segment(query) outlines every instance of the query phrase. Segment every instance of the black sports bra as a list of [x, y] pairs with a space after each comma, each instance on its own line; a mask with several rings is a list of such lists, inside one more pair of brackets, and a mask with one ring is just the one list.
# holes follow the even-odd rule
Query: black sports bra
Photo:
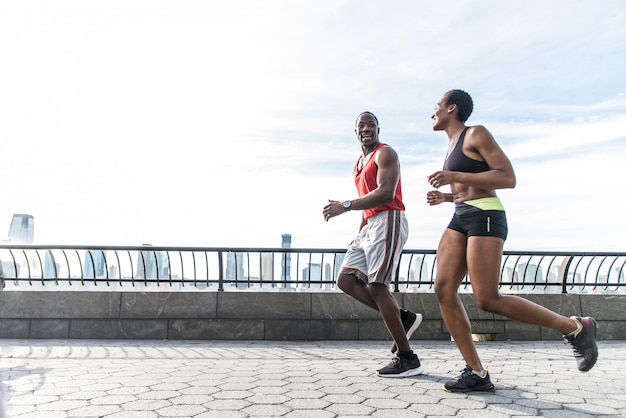
[[443, 168], [444, 170], [465, 172], [472, 173], [477, 173], [490, 170], [490, 168], [486, 162], [472, 159], [466, 156], [463, 152], [463, 146], [465, 134], [468, 128], [466, 127], [459, 138], [454, 148], [447, 157], [444, 163]]

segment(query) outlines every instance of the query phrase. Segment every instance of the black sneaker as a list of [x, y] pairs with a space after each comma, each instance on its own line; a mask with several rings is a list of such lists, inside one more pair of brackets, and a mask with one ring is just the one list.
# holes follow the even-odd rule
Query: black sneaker
[[[417, 329], [420, 325], [422, 321], [422, 315], [418, 313], [418, 314], [412, 312], [407, 310], [405, 318], [402, 322], [406, 335], [408, 340]], [[394, 353], [397, 351], [397, 346], [394, 340], [391, 347], [391, 352]]]
[[482, 391], [496, 391], [491, 381], [488, 373], [488, 371], [483, 379], [472, 371], [471, 367], [467, 366], [466, 367], [459, 376], [446, 382], [443, 386], [443, 390], [447, 392], [459, 392]]
[[597, 322], [591, 317], [580, 317], [572, 316], [571, 318], [582, 325], [581, 329], [576, 332], [563, 336], [564, 340], [571, 344], [577, 363], [578, 370], [582, 372], [587, 372], [595, 365], [598, 355], [598, 349], [595, 340], [597, 329]]
[[420, 363], [418, 356], [414, 354], [414, 358], [411, 360], [398, 356], [394, 357], [388, 365], [378, 370], [378, 376], [383, 377], [398, 378], [414, 376], [421, 374], [423, 370]]

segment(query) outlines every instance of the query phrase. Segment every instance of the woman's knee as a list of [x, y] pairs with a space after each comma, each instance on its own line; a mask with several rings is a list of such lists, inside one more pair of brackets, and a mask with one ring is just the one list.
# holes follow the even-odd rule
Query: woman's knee
[[437, 279], [434, 285], [434, 292], [436, 296], [439, 303], [444, 302], [450, 298], [455, 298], [457, 294], [457, 287], [446, 281]]
[[492, 313], [496, 313], [498, 311], [498, 307], [500, 303], [500, 297], [499, 293], [491, 294], [478, 294], [474, 293], [474, 300], [478, 308], [484, 311]]

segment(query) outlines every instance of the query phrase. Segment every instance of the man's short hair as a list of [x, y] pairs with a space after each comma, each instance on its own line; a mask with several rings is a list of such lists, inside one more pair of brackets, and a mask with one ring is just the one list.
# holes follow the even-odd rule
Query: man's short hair
[[355, 121], [355, 127], [358, 121], [358, 120], [362, 115], [367, 114], [371, 116], [372, 116], [376, 123], [376, 125], [380, 125], [379, 124], [377, 117], [371, 112], [369, 111], [365, 111], [361, 113], [357, 116], [357, 117]]

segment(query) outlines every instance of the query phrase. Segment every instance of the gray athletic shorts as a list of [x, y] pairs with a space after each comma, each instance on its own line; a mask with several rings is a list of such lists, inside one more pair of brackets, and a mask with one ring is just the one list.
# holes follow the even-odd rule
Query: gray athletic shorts
[[408, 237], [408, 223], [404, 211], [389, 210], [370, 217], [367, 224], [361, 229], [356, 237], [349, 245], [341, 267], [341, 274], [355, 274], [363, 283], [379, 283], [388, 285], [395, 276], [402, 251]]

